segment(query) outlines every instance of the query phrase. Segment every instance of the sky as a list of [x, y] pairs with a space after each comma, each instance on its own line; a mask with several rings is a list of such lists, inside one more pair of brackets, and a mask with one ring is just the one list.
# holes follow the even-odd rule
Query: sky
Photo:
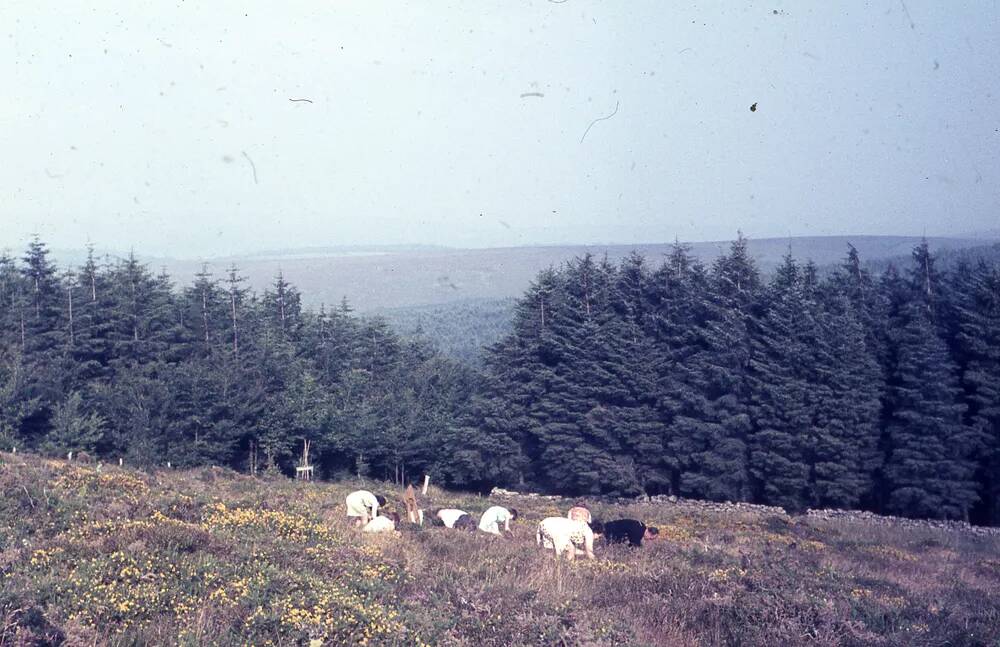
[[317, 1], [3, 0], [0, 11], [0, 248], [21, 249], [33, 233], [55, 248], [96, 247], [178, 257], [335, 245], [428, 244], [460, 247], [724, 240], [741, 230], [752, 237], [859, 234], [954, 235], [1000, 227], [1000, 12], [995, 1], [702, 2], [547, 0], [465, 1]]

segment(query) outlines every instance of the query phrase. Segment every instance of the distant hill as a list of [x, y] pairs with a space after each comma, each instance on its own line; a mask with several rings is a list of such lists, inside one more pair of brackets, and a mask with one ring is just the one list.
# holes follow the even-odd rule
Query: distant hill
[[[304, 305], [315, 308], [339, 304], [344, 297], [359, 314], [384, 316], [400, 334], [411, 335], [418, 331], [451, 356], [475, 363], [483, 347], [491, 345], [509, 330], [514, 303], [540, 271], [588, 253], [617, 262], [635, 250], [656, 266], [673, 245], [669, 243], [664, 244], [545, 246], [475, 249], [459, 249], [431, 246], [325, 246], [269, 250], [246, 255], [200, 259], [140, 257], [155, 273], [165, 269], [178, 287], [189, 285], [204, 265], [220, 279], [232, 264], [248, 279], [248, 286], [260, 294], [272, 284], [279, 271], [301, 291]], [[889, 261], [904, 266], [920, 236], [824, 236], [783, 238], [749, 239], [749, 249], [765, 274], [777, 266], [789, 249], [798, 260], [812, 259], [823, 271], [846, 257], [848, 242], [857, 248], [865, 264], [879, 272]], [[985, 231], [973, 236], [928, 238], [929, 246], [944, 259], [962, 255], [960, 250], [983, 250], [994, 241]], [[708, 264], [728, 250], [731, 241], [689, 242], [693, 254]], [[52, 255], [59, 264], [78, 266], [86, 257], [86, 251], [55, 249]], [[101, 259], [115, 256], [104, 249], [94, 252]]]
[[[440, 304], [378, 309], [369, 313], [383, 316], [397, 332], [405, 336], [418, 334], [431, 341], [447, 355], [474, 364], [482, 360], [482, 349], [492, 345], [511, 330], [516, 296], [499, 299], [469, 299]], [[868, 253], [864, 252], [865, 243], [860, 239], [850, 241], [861, 251], [865, 266], [877, 276], [891, 263], [902, 269], [909, 268], [911, 261], [912, 245], [887, 241], [865, 241], [883, 243], [880, 247], [875, 244], [867, 245]], [[1000, 243], [970, 247], [951, 247], [939, 244], [936, 248], [939, 269], [948, 270], [960, 261], [975, 263], [979, 258], [991, 262], [1000, 262]], [[777, 261], [787, 250], [788, 241], [784, 239], [782, 248], [760, 244], [773, 241], [755, 241], [755, 253], [766, 271], [772, 269]], [[828, 262], [817, 263], [820, 275], [825, 276], [834, 271], [843, 259], [844, 253], [834, 250], [817, 256]], [[802, 240], [792, 240], [793, 255], [799, 259], [805, 258], [797, 250]], [[705, 255], [702, 248], [702, 258], [709, 261], [713, 256]], [[897, 251], [901, 253], [884, 256], [878, 255]]]
[[[937, 250], [935, 255], [936, 267], [940, 270], [949, 271], [962, 262], [972, 265], [982, 260], [988, 263], [1000, 263], [1000, 242], [995, 242], [991, 244], [970, 247], [943, 249]], [[881, 274], [891, 265], [902, 270], [908, 269], [912, 263], [912, 258], [910, 254], [904, 254], [898, 256], [866, 260], [863, 265], [875, 275]]]
[[987, 242], [993, 242], [1000, 241], [1000, 226], [988, 229], [972, 232], [958, 236], [961, 238], [972, 238]]
[[[220, 279], [232, 263], [249, 279], [249, 286], [260, 293], [270, 285], [279, 271], [301, 291], [305, 305], [338, 304], [344, 296], [358, 312], [375, 312], [393, 308], [436, 305], [459, 301], [505, 299], [520, 296], [539, 271], [587, 253], [617, 261], [636, 250], [654, 264], [670, 251], [671, 244], [546, 246], [478, 249], [455, 249], [430, 247], [320, 248], [276, 251], [244, 256], [198, 260], [157, 259], [150, 262], [157, 271], [164, 266], [178, 285], [188, 285], [204, 263]], [[795, 258], [811, 259], [819, 265], [837, 262], [844, 257], [850, 241], [866, 261], [908, 255], [921, 238], [909, 236], [832, 236], [750, 240], [750, 249], [764, 271], [774, 268], [790, 247]], [[691, 243], [692, 253], [708, 263], [728, 249], [729, 241]], [[929, 238], [929, 243], [934, 250], [955, 249], [983, 244], [981, 240], [969, 238]]]

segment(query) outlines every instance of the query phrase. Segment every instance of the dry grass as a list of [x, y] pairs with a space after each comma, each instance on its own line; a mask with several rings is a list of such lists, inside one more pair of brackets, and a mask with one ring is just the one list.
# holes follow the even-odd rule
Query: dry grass
[[[946, 531], [896, 528], [854, 522], [809, 520], [749, 512], [695, 513], [666, 505], [592, 506], [598, 517], [633, 517], [661, 527], [665, 538], [638, 549], [599, 546], [597, 561], [558, 562], [534, 546], [534, 526], [542, 517], [562, 513], [569, 504], [540, 499], [516, 502], [521, 513], [512, 539], [433, 528], [406, 527], [398, 536], [363, 537], [342, 518], [342, 499], [357, 483], [314, 484], [261, 480], [217, 468], [149, 474], [0, 454], [0, 645], [293, 644], [603, 645], [996, 645], [1000, 639], [1000, 540]], [[479, 513], [494, 501], [433, 490], [429, 507], [458, 507]]]

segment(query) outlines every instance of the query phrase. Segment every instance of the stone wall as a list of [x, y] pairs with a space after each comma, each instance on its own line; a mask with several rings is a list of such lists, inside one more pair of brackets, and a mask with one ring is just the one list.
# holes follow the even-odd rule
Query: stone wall
[[975, 526], [961, 521], [922, 519], [914, 519], [882, 515], [865, 511], [828, 509], [808, 509], [804, 515], [787, 515], [786, 511], [780, 507], [740, 502], [715, 502], [682, 498], [670, 495], [642, 496], [635, 498], [591, 497], [571, 498], [533, 493], [523, 493], [495, 487], [489, 495], [493, 498], [526, 499], [565, 501], [568, 506], [579, 500], [589, 500], [604, 503], [626, 505], [644, 503], [660, 505], [701, 512], [730, 513], [734, 512], [789, 516], [800, 519], [833, 520], [864, 523], [888, 526], [937, 529], [969, 533], [980, 536], [1000, 536], [1000, 527]]

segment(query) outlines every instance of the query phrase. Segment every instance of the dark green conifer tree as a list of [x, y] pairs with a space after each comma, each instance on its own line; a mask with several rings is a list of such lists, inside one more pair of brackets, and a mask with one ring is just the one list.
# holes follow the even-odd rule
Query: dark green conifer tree
[[747, 240], [741, 235], [732, 244], [729, 252], [714, 263], [697, 308], [699, 324], [693, 331], [697, 336], [696, 349], [684, 359], [684, 389], [677, 394], [690, 413], [676, 419], [673, 426], [673, 436], [689, 435], [689, 440], [677, 442], [675, 448], [683, 464], [679, 486], [681, 495], [716, 500], [746, 501], [751, 497], [747, 442], [751, 429], [749, 410], [748, 371], [752, 353], [750, 336], [760, 291], [759, 273], [747, 247]]
[[807, 299], [805, 277], [789, 253], [777, 271], [767, 295], [767, 309], [756, 326], [748, 375], [752, 431], [749, 441], [750, 452], [749, 469], [753, 479], [756, 499], [768, 504], [781, 506], [798, 513], [810, 504], [810, 461], [815, 442], [813, 387], [818, 386], [811, 380], [812, 360], [818, 355], [816, 345], [824, 341], [817, 336], [816, 310]]
[[114, 314], [117, 310], [108, 269], [103, 272], [94, 258], [93, 247], [89, 245], [87, 260], [78, 272], [78, 278], [80, 297], [75, 303], [75, 326], [76, 335], [71, 357], [76, 378], [83, 382], [105, 382], [109, 377], [109, 368], [114, 357]]
[[942, 518], [967, 518], [971, 507], [977, 499], [973, 458], [977, 449], [978, 434], [964, 423], [963, 416], [967, 407], [961, 400], [956, 368], [937, 327], [937, 316], [943, 306], [938, 294], [942, 285], [925, 241], [913, 250], [913, 264], [908, 281], [904, 282], [891, 271], [883, 282], [890, 305], [888, 387], [883, 411], [886, 421], [883, 442], [886, 453], [885, 478], [886, 510], [899, 515]]
[[878, 426], [883, 386], [882, 372], [874, 356], [867, 347], [864, 327], [857, 318], [854, 309], [844, 297], [833, 298], [820, 319], [820, 335], [824, 343], [813, 348], [813, 357], [810, 364], [815, 379], [810, 391], [813, 413], [814, 441], [809, 449], [810, 481], [809, 505], [816, 508], [849, 508], [858, 506], [872, 487], [872, 478], [882, 459], [878, 449], [879, 433]]
[[889, 382], [889, 417], [886, 431], [889, 442], [885, 471], [888, 489], [886, 511], [905, 516], [964, 519], [977, 497], [967, 443], [969, 432], [961, 420], [966, 405], [959, 403], [959, 390], [954, 366], [947, 354], [947, 348], [936, 332], [926, 305], [915, 301], [904, 309], [893, 334], [895, 363]]
[[962, 390], [962, 400], [966, 407], [964, 422], [978, 436], [976, 453], [978, 494], [980, 500], [973, 510], [973, 521], [995, 525], [1000, 524], [1000, 271], [980, 260], [974, 267], [964, 262], [959, 263], [948, 282], [947, 330], [953, 356], [958, 368]]
[[22, 422], [22, 433], [30, 447], [36, 445], [49, 430], [51, 415], [56, 404], [62, 400], [65, 387], [62, 357], [68, 335], [62, 313], [63, 294], [54, 264], [50, 261], [47, 246], [36, 236], [29, 244], [20, 269], [22, 292], [18, 301], [18, 323], [21, 335], [26, 397], [37, 401], [39, 406]]
[[105, 420], [93, 411], [88, 411], [79, 392], [73, 392], [64, 401], [54, 405], [50, 428], [41, 445], [41, 451], [63, 457], [69, 452], [95, 451], [104, 436]]

